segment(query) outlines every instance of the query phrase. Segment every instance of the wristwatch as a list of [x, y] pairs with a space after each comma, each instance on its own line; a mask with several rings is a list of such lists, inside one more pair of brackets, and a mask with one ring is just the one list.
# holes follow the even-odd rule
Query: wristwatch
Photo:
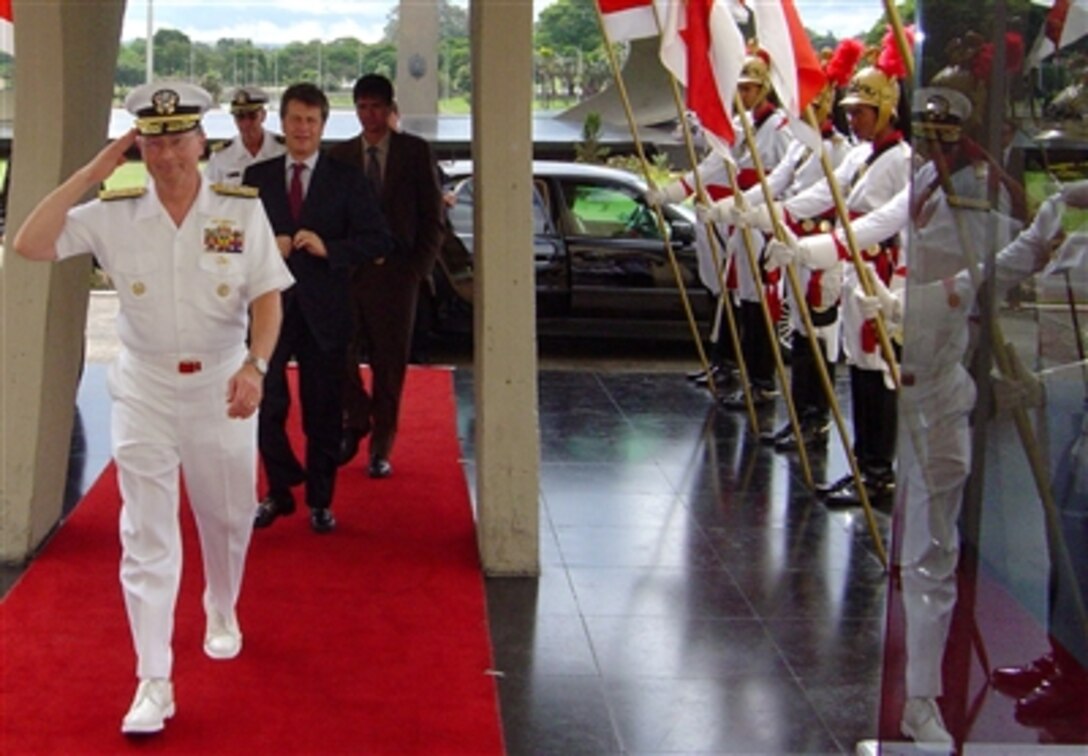
[[264, 376], [268, 373], [268, 364], [266, 360], [249, 353], [244, 361], [244, 365], [253, 365], [259, 373]]

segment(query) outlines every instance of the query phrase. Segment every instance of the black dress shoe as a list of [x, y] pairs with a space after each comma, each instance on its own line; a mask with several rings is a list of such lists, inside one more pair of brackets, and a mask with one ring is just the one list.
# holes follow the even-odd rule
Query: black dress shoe
[[311, 528], [316, 533], [322, 534], [331, 532], [336, 528], [336, 521], [329, 508], [311, 508], [310, 519]]
[[[859, 489], [852, 477], [847, 485], [827, 495], [824, 499], [824, 504], [830, 508], [843, 508], [861, 505], [861, 497]], [[863, 474], [863, 483], [868, 501], [872, 504], [879, 504], [886, 503], [894, 492], [894, 480], [884, 479], [867, 479]]]
[[733, 384], [738, 375], [735, 369], [722, 365], [714, 365], [709, 373], [703, 372], [692, 380], [697, 386], [704, 387], [709, 385], [710, 378], [712, 375], [716, 388], [719, 390], [726, 386]]
[[825, 497], [840, 490], [854, 483], [852, 474], [847, 474], [836, 480], [830, 483], [815, 484], [815, 493], [820, 497]]
[[760, 443], [766, 445], [777, 445], [783, 441], [792, 437], [793, 433], [791, 424], [787, 423], [776, 431], [761, 433], [759, 439]]
[[[753, 406], [757, 409], [769, 406], [773, 404], [776, 392], [769, 389], [758, 387], [752, 387], [751, 391], [751, 395]], [[741, 410], [746, 410], [748, 406], [743, 388], [721, 398], [720, 403], [728, 409]]]
[[359, 443], [370, 433], [370, 429], [358, 429], [358, 427], [346, 427], [341, 434], [341, 450], [339, 450], [339, 457], [336, 461], [343, 466], [355, 458], [359, 451]]
[[[708, 371], [705, 369], [700, 369], [698, 370], [686, 373], [685, 378], [690, 381], [698, 382], [701, 381], [705, 382]], [[713, 370], [715, 366], [711, 365], [709, 369]]]
[[1037, 659], [1022, 665], [995, 668], [991, 674], [991, 683], [995, 689], [1005, 694], [1019, 698], [1023, 697], [1030, 693], [1045, 681], [1055, 674], [1055, 663], [1054, 656], [1049, 653]]
[[[830, 427], [828, 423], [802, 423], [801, 439], [806, 448], [812, 448], [820, 446], [826, 442], [828, 438]], [[774, 442], [775, 450], [779, 452], [797, 451], [798, 447], [797, 437], [791, 433]]]
[[393, 472], [392, 466], [387, 458], [376, 456], [371, 458], [367, 471], [370, 478], [386, 478], [391, 476]]
[[294, 499], [269, 496], [259, 503], [254, 521], [254, 528], [264, 528], [270, 526], [278, 517], [292, 514], [295, 510]]

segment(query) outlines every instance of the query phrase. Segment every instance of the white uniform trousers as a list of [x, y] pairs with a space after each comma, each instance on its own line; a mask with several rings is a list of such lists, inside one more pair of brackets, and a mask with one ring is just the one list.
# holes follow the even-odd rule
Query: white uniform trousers
[[975, 399], [975, 385], [963, 367], [957, 364], [944, 370], [939, 378], [919, 380], [915, 386], [904, 386], [900, 395], [899, 449], [900, 507], [902, 541], [899, 555], [905, 615], [907, 697], [935, 698], [942, 694], [941, 667], [957, 595], [956, 574], [960, 550], [957, 522], [961, 508], [964, 487], [970, 468], [970, 429], [968, 418]]
[[[109, 381], [112, 404], [112, 445], [122, 499], [120, 530], [122, 550], [120, 577], [137, 659], [138, 678], [170, 678], [173, 659], [171, 645], [182, 563], [179, 515], [179, 468], [184, 478], [200, 538], [205, 580], [204, 603], [229, 617], [239, 595], [256, 506], [257, 416], [242, 420], [226, 417], [228, 379], [242, 364], [246, 350], [242, 347], [212, 354], [149, 357], [124, 350], [110, 368]], [[186, 360], [186, 371], [199, 361], [200, 370], [185, 373], [179, 367], [179, 360]]]

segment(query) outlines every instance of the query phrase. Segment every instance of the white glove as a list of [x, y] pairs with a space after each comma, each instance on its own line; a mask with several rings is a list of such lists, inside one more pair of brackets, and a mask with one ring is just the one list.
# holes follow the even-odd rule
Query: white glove
[[712, 204], [709, 209], [708, 220], [718, 223], [732, 224], [735, 211], [735, 201], [734, 197], [730, 196], [722, 199]]
[[1088, 208], [1088, 180], [1080, 180], [1068, 184], [1063, 187], [1061, 191], [1061, 197], [1069, 206], [1080, 209]]
[[773, 230], [770, 212], [767, 205], [763, 204], [754, 206], [750, 205], [746, 208], [742, 210], [738, 208], [733, 214], [733, 221], [735, 225], [752, 227], [763, 232], [769, 232]]
[[[817, 270], [828, 270], [837, 264], [839, 260], [839, 252], [832, 233], [824, 233], [804, 237], [797, 240], [795, 245], [798, 253], [797, 262], [805, 266]], [[783, 228], [792, 235], [788, 227]]]
[[697, 221], [700, 226], [704, 226], [714, 221], [711, 216], [713, 210], [713, 205], [707, 205], [700, 201], [696, 201], [694, 204], [694, 209]]
[[991, 376], [991, 380], [995, 409], [999, 412], [1007, 412], [1019, 408], [1026, 409], [1043, 406], [1045, 396], [1043, 385], [1035, 375], [1024, 367], [1015, 349], [1007, 344], [1006, 349], [1010, 363], [1010, 375], [1003, 375], [995, 372]]
[[653, 208], [660, 208], [666, 201], [665, 193], [660, 189], [652, 185], [644, 194], [644, 200], [647, 205]]
[[881, 309], [880, 299], [876, 296], [865, 295], [861, 287], [854, 288], [854, 296], [863, 319], [867, 321], [876, 318]]
[[1062, 231], [1061, 223], [1063, 212], [1061, 199], [1056, 195], [1046, 199], [1040, 206], [1029, 230], [1039, 241], [1048, 241], [1054, 237]]
[[857, 285], [854, 290], [854, 296], [864, 319], [869, 320], [875, 318], [879, 312], [889, 323], [897, 323], [901, 320], [902, 310], [900, 299], [889, 291], [885, 284], [878, 276], [873, 275], [869, 277], [874, 289], [873, 295], [866, 295], [862, 287]]
[[649, 205], [656, 208], [660, 207], [665, 204], [677, 203], [685, 199], [688, 193], [687, 190], [682, 183], [677, 180], [662, 188], [651, 185], [644, 194], [644, 201]]
[[789, 234], [784, 242], [774, 238], [768, 242], [764, 251], [765, 259], [764, 268], [769, 272], [791, 265], [798, 258], [797, 238]]

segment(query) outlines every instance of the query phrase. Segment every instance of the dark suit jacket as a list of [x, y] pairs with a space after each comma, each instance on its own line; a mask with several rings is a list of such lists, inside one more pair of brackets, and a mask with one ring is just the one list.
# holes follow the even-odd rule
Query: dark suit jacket
[[[390, 136], [389, 150], [384, 170], [380, 203], [397, 245], [393, 260], [407, 266], [419, 277], [430, 274], [441, 245], [444, 231], [441, 189], [438, 183], [435, 161], [429, 143], [415, 135], [393, 132]], [[332, 147], [329, 151], [329, 156], [364, 170], [364, 143], [361, 135]]]
[[361, 171], [323, 154], [317, 162], [306, 193], [300, 219], [297, 223], [291, 217], [287, 193], [287, 157], [282, 156], [252, 165], [245, 171], [243, 183], [257, 188], [275, 235], [291, 236], [300, 229], [311, 230], [321, 237], [328, 251], [328, 258], [320, 258], [299, 249], [291, 253], [286, 262], [296, 281], [295, 285], [285, 293], [285, 318], [296, 306], [322, 348], [346, 346], [352, 330], [352, 314], [350, 302], [350, 282], [352, 270], [366, 260], [389, 256], [394, 245], [387, 225], [369, 183]]

